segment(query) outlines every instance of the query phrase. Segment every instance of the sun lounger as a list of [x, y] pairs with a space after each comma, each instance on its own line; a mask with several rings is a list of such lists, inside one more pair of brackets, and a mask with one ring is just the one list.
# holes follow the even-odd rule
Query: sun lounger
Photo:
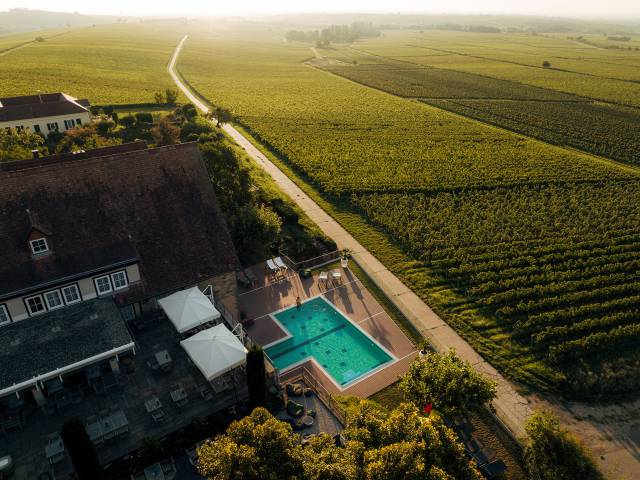
[[340, 283], [342, 282], [342, 278], [341, 273], [339, 270], [335, 270], [333, 271], [332, 272], [332, 280], [338, 283]]
[[266, 260], [267, 269], [269, 270], [270, 274], [275, 274], [279, 272], [279, 269], [271, 258]]
[[328, 273], [324, 271], [320, 273], [318, 279], [319, 277], [319, 281], [324, 282], [326, 286], [326, 284], [328, 280]]
[[281, 257], [276, 257], [275, 259], [274, 257], [274, 262], [278, 268], [282, 269], [283, 270], [287, 270], [288, 268], [288, 267], [284, 262]]

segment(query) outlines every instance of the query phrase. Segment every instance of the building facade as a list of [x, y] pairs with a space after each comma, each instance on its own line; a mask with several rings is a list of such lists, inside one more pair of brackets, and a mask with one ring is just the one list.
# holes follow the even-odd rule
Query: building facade
[[64, 93], [51, 93], [16, 97], [0, 98], [0, 128], [19, 130], [28, 130], [35, 133], [40, 133], [46, 137], [53, 131], [63, 132], [72, 128], [90, 123], [91, 117], [89, 100], [84, 99], [77, 99]]
[[0, 341], [7, 347], [0, 350], [0, 363], [21, 366], [0, 371], [0, 397], [28, 392], [40, 403], [48, 380], [86, 368], [92, 363], [119, 356], [135, 354], [135, 341], [128, 325], [155, 308], [155, 299], [177, 290], [197, 285], [203, 290], [209, 287], [216, 301], [231, 316], [237, 316], [235, 273], [238, 260], [204, 164], [195, 143], [149, 149], [143, 141], [130, 144], [0, 165], [0, 237], [3, 247], [0, 251]]

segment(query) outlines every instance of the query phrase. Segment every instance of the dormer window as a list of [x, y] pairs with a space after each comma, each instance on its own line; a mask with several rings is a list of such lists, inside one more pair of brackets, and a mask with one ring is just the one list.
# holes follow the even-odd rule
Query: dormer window
[[39, 238], [30, 241], [31, 250], [34, 255], [41, 255], [49, 252], [49, 247], [47, 242], [45, 238]]

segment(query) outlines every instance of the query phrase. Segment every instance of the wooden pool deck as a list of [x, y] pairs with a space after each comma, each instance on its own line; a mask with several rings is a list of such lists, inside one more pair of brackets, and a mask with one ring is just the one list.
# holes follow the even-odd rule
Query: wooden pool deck
[[[260, 345], [267, 345], [284, 337], [285, 333], [272, 318], [269, 314], [294, 305], [298, 296], [302, 302], [315, 296], [322, 295], [344, 314], [394, 355], [396, 361], [355, 382], [344, 389], [339, 388], [314, 361], [306, 361], [300, 368], [306, 368], [329, 393], [367, 397], [395, 382], [399, 376], [406, 372], [410, 363], [417, 355], [416, 347], [383, 308], [350, 270], [338, 268], [342, 276], [341, 282], [321, 282], [317, 273], [308, 278], [301, 278], [297, 273], [290, 273], [277, 278], [272, 278], [259, 266], [252, 268], [258, 279], [257, 285], [250, 289], [242, 291], [239, 296], [240, 309], [247, 317], [254, 320], [253, 325], [246, 327], [246, 331], [251, 338]], [[296, 368], [281, 374], [281, 380], [286, 381], [287, 377], [294, 376]]]

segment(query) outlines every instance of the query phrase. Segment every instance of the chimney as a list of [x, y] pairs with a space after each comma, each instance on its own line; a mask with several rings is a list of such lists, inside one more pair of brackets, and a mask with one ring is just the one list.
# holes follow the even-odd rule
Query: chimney
[[35, 149], [30, 151], [33, 155], [33, 158], [36, 159], [40, 158], [39, 150]]

